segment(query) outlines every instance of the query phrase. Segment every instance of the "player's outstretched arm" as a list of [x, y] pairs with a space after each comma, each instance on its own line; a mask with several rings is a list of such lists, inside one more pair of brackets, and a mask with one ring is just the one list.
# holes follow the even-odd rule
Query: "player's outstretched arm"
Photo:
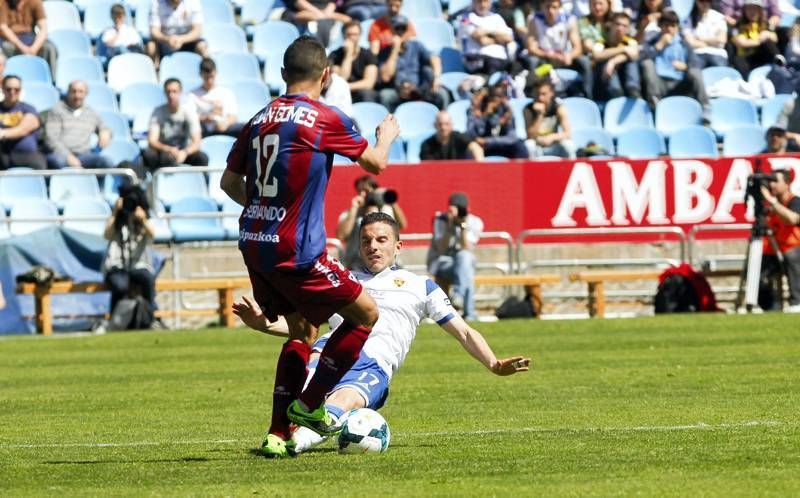
[[398, 137], [400, 133], [399, 125], [393, 115], [389, 113], [378, 126], [376, 130], [376, 142], [375, 147], [368, 145], [357, 161], [360, 166], [367, 171], [374, 174], [380, 174], [386, 167], [388, 163], [389, 153], [392, 144]]
[[519, 356], [503, 359], [497, 359], [495, 355], [483, 337], [479, 332], [468, 325], [460, 316], [459, 315], [440, 326], [456, 338], [462, 346], [467, 351], [493, 373], [500, 376], [506, 376], [529, 370], [530, 358]]
[[279, 337], [288, 337], [288, 325], [283, 317], [279, 317], [277, 321], [273, 322], [269, 322], [258, 306], [243, 295], [242, 298], [243, 302], [235, 302], [232, 307], [233, 313], [237, 316], [249, 327], [263, 333]]

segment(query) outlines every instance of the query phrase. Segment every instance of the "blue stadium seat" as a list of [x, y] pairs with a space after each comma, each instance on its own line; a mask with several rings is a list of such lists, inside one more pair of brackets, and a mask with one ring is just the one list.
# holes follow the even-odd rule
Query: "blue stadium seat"
[[216, 166], [220, 166], [224, 167], [226, 164], [227, 157], [235, 140], [233, 137], [222, 135], [215, 135], [203, 138], [201, 144], [201, 150], [207, 154], [209, 159], [208, 165], [213, 167]]
[[604, 110], [604, 127], [612, 136], [616, 137], [626, 130], [631, 128], [640, 127], [653, 127], [653, 115], [648, 105], [644, 100], [624, 97], [618, 97], [608, 101]]
[[97, 179], [94, 175], [76, 174], [71, 174], [67, 175], [55, 175], [50, 179], [49, 194], [50, 200], [54, 202], [59, 209], [63, 209], [67, 201], [73, 199], [102, 199]]
[[297, 27], [287, 22], [281, 21], [268, 21], [254, 26], [252, 53], [256, 55], [261, 61], [265, 61], [271, 56], [276, 54], [282, 57], [285, 50], [299, 35], [299, 31]]
[[217, 67], [216, 85], [226, 86], [240, 80], [253, 80], [261, 82], [262, 77], [257, 58], [253, 55], [249, 53], [233, 53], [226, 52], [214, 54], [213, 58]]
[[204, 38], [208, 44], [209, 52], [213, 54], [224, 52], [235, 53], [248, 53], [246, 34], [238, 25], [231, 23], [229, 24], [212, 24], [205, 27], [204, 32]]
[[61, 0], [49, 0], [43, 3], [48, 31], [50, 34], [62, 30], [73, 30], [82, 31], [83, 28], [81, 23], [79, 10], [72, 2]]
[[167, 219], [159, 216], [166, 213], [166, 209], [160, 201], [156, 200], [151, 209], [151, 218], [150, 218], [155, 234], [154, 240], [157, 242], [171, 242], [173, 238], [173, 234]]
[[[54, 31], [48, 31], [48, 38], [56, 47], [59, 62], [66, 57], [75, 55], [88, 56], [92, 56], [92, 46], [91, 41], [87, 34], [79, 28], [77, 29], [65, 29]], [[48, 25], [50, 20], [48, 17]]]
[[[118, 0], [92, 0], [86, 7], [84, 14], [84, 31], [93, 39], [97, 38], [108, 28], [114, 25], [111, 16], [111, 8]], [[127, 5], [122, 3], [127, 12], [127, 24], [133, 26], [133, 17]]]
[[449, 0], [448, 5], [448, 16], [452, 19], [459, 16], [461, 14], [465, 13], [466, 10], [470, 8], [472, 4], [472, 0]]
[[711, 100], [711, 127], [717, 133], [718, 137], [722, 137], [732, 128], [742, 125], [758, 125], [759, 123], [756, 106], [750, 101], [744, 99], [734, 98], [723, 97]]
[[5, 208], [10, 210], [19, 202], [30, 199], [35, 199], [46, 200], [48, 197], [45, 182], [43, 176], [23, 176], [10, 175], [0, 177], [0, 197]]
[[15, 75], [21, 78], [23, 85], [29, 82], [36, 81], [52, 84], [53, 82], [50, 68], [48, 62], [40, 57], [32, 55], [16, 55], [7, 59], [4, 75]]
[[[58, 210], [55, 204], [51, 201], [45, 198], [29, 198], [17, 200], [11, 209], [9, 232], [14, 236], [27, 234], [52, 225], [57, 225]], [[52, 221], [24, 221], [32, 218], [52, 218]]]
[[767, 76], [772, 69], [772, 65], [762, 65], [751, 70], [748, 76], [748, 83], [753, 84], [759, 83], [767, 78]]
[[[442, 19], [443, 17], [441, 3], [437, 1], [427, 0], [404, 0], [400, 13], [413, 20], [416, 25], [421, 20], [426, 18], [437, 19]], [[417, 29], [418, 35], [420, 31]]]
[[150, 39], [150, 19], [151, 0], [137, 0], [135, 10], [134, 26], [141, 37], [145, 41]]
[[463, 62], [463, 55], [461, 51], [455, 48], [446, 47], [441, 49], [439, 54], [441, 61], [443, 73], [452, 72], [467, 72]]
[[35, 81], [33, 82], [24, 83], [24, 102], [33, 106], [39, 114], [52, 108], [60, 99], [60, 95], [57, 89], [50, 84]]
[[[173, 234], [173, 239], [177, 242], [223, 240], [227, 237], [221, 218], [217, 216], [205, 218], [188, 218], [184, 219], [176, 218], [170, 219], [170, 228]], [[219, 213], [216, 202], [209, 197], [189, 196], [181, 199], [172, 204], [170, 211], [171, 215], [206, 213], [217, 215]]]
[[199, 67], [203, 57], [193, 52], [176, 52], [161, 59], [161, 63], [159, 69], [159, 81], [163, 84], [168, 78], [176, 78], [180, 80], [184, 90], [191, 90], [201, 85], [202, 81], [199, 72]]
[[273, 93], [279, 95], [285, 94], [286, 86], [281, 74], [283, 53], [280, 54], [272, 54], [267, 57], [264, 66], [264, 81]]
[[421, 151], [421, 146], [424, 141], [428, 139], [431, 135], [420, 134], [410, 137], [406, 142], [406, 159], [409, 164], [415, 164], [421, 161], [420, 155]]
[[116, 168], [120, 162], [124, 161], [135, 162], [138, 158], [141, 152], [141, 151], [137, 144], [129, 138], [115, 138], [101, 151], [101, 155], [108, 158]]
[[583, 80], [582, 76], [576, 71], [571, 69], [565, 68], [555, 68], [554, 70], [557, 78], [561, 81], [564, 86], [568, 88], [572, 88], [575, 83]]
[[453, 129], [462, 133], [467, 131], [468, 118], [467, 114], [471, 106], [471, 100], [457, 100], [448, 105], [447, 110], [451, 117], [453, 125]]
[[0, 204], [0, 240], [8, 239], [11, 235], [9, 229], [9, 225], [6, 213], [5, 205]]
[[702, 117], [702, 107], [699, 102], [692, 98], [684, 96], [672, 96], [665, 98], [658, 102], [655, 113], [655, 126], [658, 131], [667, 135], [672, 133], [677, 130], [689, 126], [700, 125]]
[[358, 102], [353, 105], [353, 118], [362, 134], [373, 134], [379, 123], [389, 114], [387, 109], [381, 104], [373, 102]]
[[674, 9], [679, 18], [682, 22], [686, 20], [689, 16], [695, 4], [694, 0], [671, 0], [671, 8]]
[[466, 93], [459, 90], [459, 86], [464, 80], [470, 76], [469, 73], [458, 71], [443, 73], [440, 77], [440, 84], [449, 90], [454, 100], [468, 100], [469, 95]]
[[112, 111], [100, 111], [99, 113], [101, 118], [104, 123], [111, 131], [113, 139], [126, 140], [130, 140], [131, 138], [130, 128], [128, 120], [125, 116], [120, 113]]
[[255, 80], [241, 80], [227, 86], [235, 93], [237, 107], [237, 122], [246, 122], [269, 103], [271, 98], [269, 90], [265, 84]]
[[602, 121], [599, 108], [595, 102], [586, 98], [580, 97], [569, 97], [561, 100], [566, 107], [570, 126], [573, 131], [581, 128], [602, 128]]
[[[603, 148], [609, 155], [614, 155], [615, 149], [612, 136], [604, 129], [598, 127], [596, 128], [580, 128], [571, 130], [571, 139], [576, 149], [584, 148], [591, 142]], [[569, 122], [572, 126], [572, 121]]]
[[[96, 235], [102, 237], [104, 233], [106, 221], [111, 216], [111, 210], [105, 200], [101, 198], [85, 198], [81, 199], [71, 199], [66, 202], [63, 207], [63, 214], [64, 218], [63, 227], [66, 228]], [[98, 217], [94, 220], [83, 219], [74, 219], [80, 217], [88, 217], [91, 216]]]
[[[492, 155], [484, 157], [484, 162], [505, 162], [509, 161], [509, 158], [503, 156]], [[552, 160], [553, 156], [543, 156], [538, 159], [546, 160]], [[557, 160], [562, 160], [562, 158], [558, 157]]]
[[425, 134], [429, 135], [434, 132], [434, 127], [435, 117], [439, 110], [436, 106], [428, 102], [416, 101], [404, 102], [397, 107], [394, 113], [401, 130], [401, 138], [405, 138], [420, 134]]
[[702, 75], [704, 86], [708, 89], [718, 82], [724, 79], [742, 80], [743, 79], [740, 73], [734, 68], [727, 66], [713, 66], [711, 67], [707, 67], [702, 70]]
[[795, 99], [792, 95], [786, 94], [780, 94], [764, 101], [761, 108], [761, 126], [766, 129], [775, 124], [782, 111], [783, 107], [787, 101]]
[[261, 23], [267, 20], [274, 3], [274, 0], [246, 0], [242, 8], [240, 15], [240, 23], [247, 27]]
[[644, 159], [657, 157], [665, 153], [666, 149], [663, 136], [659, 132], [652, 128], [643, 127], [641, 128], [628, 128], [619, 135], [617, 143], [617, 155], [633, 159]]
[[672, 132], [669, 136], [669, 153], [671, 157], [676, 159], [695, 158], [717, 158], [719, 154], [715, 135], [709, 128], [697, 125], [680, 128]]
[[155, 198], [161, 201], [171, 211], [173, 204], [183, 198], [192, 196], [197, 197], [208, 197], [208, 186], [204, 174], [201, 172], [194, 171], [188, 166], [185, 172], [161, 173], [154, 176], [154, 188]]
[[73, 55], [71, 56], [59, 57], [55, 75], [56, 79], [55, 83], [57, 88], [63, 93], [67, 92], [69, 84], [75, 80], [82, 80], [87, 82], [101, 82], [105, 84], [105, 77], [102, 65], [96, 57], [89, 55]]
[[214, 26], [217, 24], [231, 24], [235, 23], [234, 10], [228, 0], [201, 0], [201, 5], [203, 12], [203, 18], [204, 26]]
[[524, 118], [524, 108], [532, 102], [532, 98], [514, 98], [509, 100], [509, 105], [511, 109], [514, 120], [515, 129], [518, 137], [523, 140], [527, 139], [527, 131]]
[[439, 54], [442, 48], [447, 47], [455, 47], [455, 38], [453, 26], [439, 17], [440, 18], [424, 18], [415, 20], [414, 24], [417, 35], [417, 40], [421, 42], [432, 54]]
[[[223, 169], [209, 171], [208, 178], [208, 188], [209, 196], [216, 201], [218, 205], [223, 206], [226, 199], [230, 198], [220, 187], [220, 181], [223, 173]], [[241, 212], [241, 205], [240, 210]]]
[[87, 81], [88, 92], [85, 103], [97, 112], [106, 111], [118, 112], [118, 105], [116, 97], [113, 91], [105, 82], [101, 81], [94, 82], [92, 81]]
[[107, 80], [109, 87], [117, 93], [122, 92], [126, 87], [136, 83], [142, 82], [156, 84], [158, 83], [156, 72], [153, 62], [149, 57], [143, 54], [131, 53], [125, 53], [113, 57], [109, 62], [107, 74]]
[[231, 199], [226, 195], [221, 204], [221, 212], [231, 215], [223, 218], [222, 221], [222, 225], [225, 232], [225, 236], [227, 240], [235, 240], [239, 238], [239, 218], [243, 210], [242, 206]]
[[141, 82], [127, 86], [120, 95], [120, 112], [131, 120], [135, 119], [137, 115], [145, 114], [149, 117], [153, 110], [155, 108], [166, 103], [167, 101], [162, 87], [155, 83]]
[[759, 126], [745, 125], [731, 128], [726, 132], [723, 142], [723, 156], [747, 156], [763, 152], [767, 145], [764, 130]]

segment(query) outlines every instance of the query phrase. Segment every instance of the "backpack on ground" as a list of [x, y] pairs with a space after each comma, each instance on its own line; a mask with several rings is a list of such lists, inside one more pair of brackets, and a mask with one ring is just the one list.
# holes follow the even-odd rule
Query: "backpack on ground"
[[108, 330], [138, 330], [151, 328], [153, 320], [153, 312], [149, 302], [141, 296], [137, 296], [132, 298], [124, 298], [119, 300], [112, 311], [108, 325]]

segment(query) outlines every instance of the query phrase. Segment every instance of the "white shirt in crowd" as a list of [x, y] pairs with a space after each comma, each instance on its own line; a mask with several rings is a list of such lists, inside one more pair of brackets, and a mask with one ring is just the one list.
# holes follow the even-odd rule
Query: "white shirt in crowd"
[[459, 24], [458, 35], [462, 42], [463, 51], [465, 55], [478, 54], [498, 59], [505, 60], [509, 59], [506, 45], [498, 44], [482, 45], [472, 37], [472, 33], [479, 28], [491, 32], [500, 32], [505, 33], [509, 36], [513, 36], [512, 29], [507, 26], [503, 18], [498, 13], [491, 13], [485, 16], [480, 16], [474, 12], [470, 12], [462, 17]]
[[[695, 27], [687, 26], [684, 30], [697, 38], [704, 39], [719, 38], [721, 34], [727, 32], [728, 27], [724, 15], [716, 10], [709, 9], [704, 16], [700, 19]], [[727, 58], [727, 53], [723, 42], [715, 46], [709, 45], [703, 47], [694, 49], [695, 54], [706, 54], [715, 55]]]
[[[120, 28], [114, 27], [105, 30], [102, 36], [102, 41], [106, 46], [113, 47], [128, 47], [134, 45], [141, 45], [143, 42], [137, 30], [133, 27], [126, 24], [123, 24]], [[116, 40], [114, 38], [116, 34]]]
[[201, 86], [191, 91], [187, 97], [190, 104], [194, 106], [198, 115], [201, 120], [205, 120], [209, 115], [214, 114], [215, 107], [219, 106], [222, 113], [217, 115], [217, 119], [223, 120], [225, 116], [236, 115], [238, 110], [234, 93], [228, 88], [217, 86], [208, 91]]
[[152, 0], [150, 18], [150, 26], [160, 28], [161, 32], [166, 35], [181, 35], [189, 32], [194, 24], [202, 25], [203, 21], [203, 14], [200, 0], [182, 0], [175, 8], [169, 0]]

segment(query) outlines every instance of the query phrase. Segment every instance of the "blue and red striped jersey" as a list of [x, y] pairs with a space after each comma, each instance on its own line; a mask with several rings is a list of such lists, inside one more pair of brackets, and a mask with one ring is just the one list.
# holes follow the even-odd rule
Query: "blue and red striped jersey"
[[311, 99], [303, 94], [288, 94], [275, 99], [251, 119], [241, 131], [227, 159], [227, 169], [246, 178], [247, 203], [239, 220], [240, 232], [239, 246], [247, 266], [265, 272], [304, 269], [312, 265], [325, 250], [326, 244], [323, 203], [335, 153], [345, 156], [355, 161], [367, 147], [367, 141], [357, 132], [352, 120], [336, 108]]

